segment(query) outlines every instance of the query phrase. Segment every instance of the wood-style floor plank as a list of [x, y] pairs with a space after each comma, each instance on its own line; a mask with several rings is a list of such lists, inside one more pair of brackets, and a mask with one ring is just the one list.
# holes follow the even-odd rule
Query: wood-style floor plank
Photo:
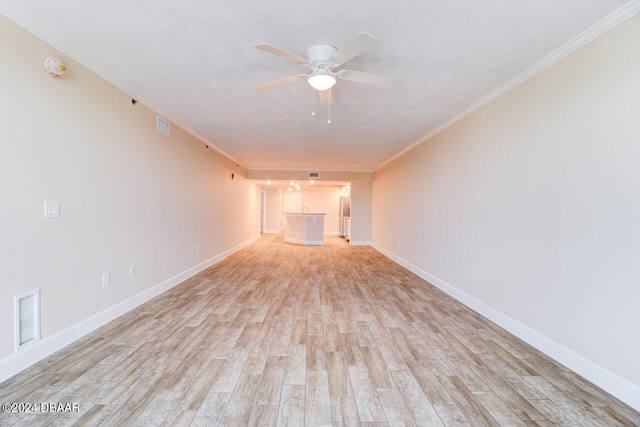
[[0, 426], [349, 426], [640, 426], [640, 414], [369, 247], [350, 247], [343, 239], [327, 236], [325, 246], [302, 246], [285, 243], [282, 236], [270, 234], [1, 384], [0, 402], [41, 402], [78, 403], [79, 412], [38, 414], [0, 414]]

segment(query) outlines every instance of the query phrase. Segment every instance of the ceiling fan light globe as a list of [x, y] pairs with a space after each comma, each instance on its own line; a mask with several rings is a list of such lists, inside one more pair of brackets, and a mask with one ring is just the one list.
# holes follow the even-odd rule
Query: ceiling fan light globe
[[308, 83], [315, 89], [321, 91], [327, 90], [331, 88], [336, 82], [336, 78], [328, 74], [313, 74], [308, 79]]

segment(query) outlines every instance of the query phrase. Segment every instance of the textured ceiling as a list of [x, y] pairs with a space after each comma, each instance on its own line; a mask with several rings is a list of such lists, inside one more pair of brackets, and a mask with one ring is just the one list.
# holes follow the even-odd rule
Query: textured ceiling
[[[267, 1], [131, 0], [90, 1], [86, 0], [0, 0], [0, 11], [156, 111], [249, 168], [373, 170], [468, 110], [471, 106], [625, 5], [627, 0], [447, 0], [370, 0], [307, 2], [296, 0]], [[389, 90], [341, 80], [335, 86], [330, 110], [322, 105], [304, 79], [266, 91], [255, 90], [258, 86], [291, 75], [308, 72], [302, 66], [254, 48], [257, 43], [268, 43], [303, 56], [309, 46], [322, 43], [341, 47], [362, 31], [377, 37], [379, 44], [341, 67], [395, 77], [395, 85]]]

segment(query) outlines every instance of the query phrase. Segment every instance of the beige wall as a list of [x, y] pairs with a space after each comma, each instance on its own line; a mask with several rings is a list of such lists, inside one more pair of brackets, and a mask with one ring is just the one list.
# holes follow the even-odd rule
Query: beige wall
[[[0, 16], [0, 60], [3, 70], [0, 80], [0, 308], [0, 371], [6, 373], [38, 352], [32, 348], [14, 356], [13, 301], [14, 295], [41, 288], [41, 321], [43, 344], [50, 350], [103, 320], [153, 294], [159, 285], [168, 286], [259, 236], [260, 188], [244, 178], [245, 170], [174, 126], [170, 137], [156, 131], [156, 114], [139, 103], [133, 107], [130, 97]], [[67, 79], [53, 79], [44, 71], [43, 62], [48, 55], [62, 56], [70, 70]], [[61, 218], [48, 220], [43, 219], [43, 205], [46, 200], [59, 201]], [[111, 272], [111, 285], [103, 289], [101, 280], [103, 272]], [[129, 264], [137, 264], [137, 275], [129, 277]]]
[[640, 409], [640, 340], [636, 339], [640, 319], [640, 54], [640, 16], [635, 17], [378, 171], [373, 184], [372, 241], [376, 247], [615, 394]]
[[374, 177], [373, 171], [346, 171], [324, 170], [297, 170], [275, 169], [249, 169], [247, 172], [247, 179], [264, 180], [276, 180], [306, 182], [310, 180], [309, 176], [309, 172], [319, 172], [320, 178], [313, 179], [319, 183], [332, 181], [351, 182], [371, 182]]

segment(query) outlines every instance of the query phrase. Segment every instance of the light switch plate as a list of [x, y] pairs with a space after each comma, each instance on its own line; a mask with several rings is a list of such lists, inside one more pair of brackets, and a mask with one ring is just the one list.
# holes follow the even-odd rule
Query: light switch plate
[[44, 215], [45, 219], [58, 218], [60, 217], [59, 202], [53, 201], [45, 201], [44, 206]]

